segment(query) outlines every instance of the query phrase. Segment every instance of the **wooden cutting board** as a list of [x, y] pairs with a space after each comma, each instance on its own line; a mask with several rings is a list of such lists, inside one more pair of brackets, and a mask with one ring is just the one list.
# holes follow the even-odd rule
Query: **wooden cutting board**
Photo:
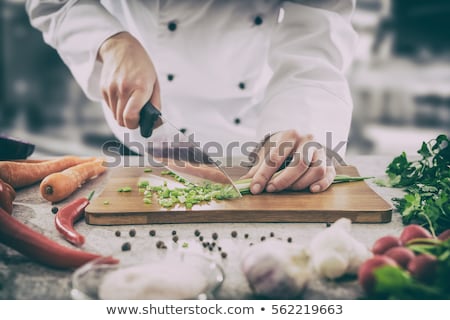
[[[220, 201], [213, 201], [207, 204], [198, 204], [189, 209], [179, 206], [169, 209], [162, 208], [154, 198], [153, 204], [144, 204], [143, 199], [143, 194], [138, 191], [137, 183], [142, 179], [149, 179], [157, 185], [161, 185], [163, 181], [159, 174], [164, 169], [158, 168], [152, 168], [152, 173], [145, 173], [143, 167], [113, 168], [106, 186], [101, 194], [90, 203], [85, 212], [86, 222], [95, 225], [151, 224], [156, 223], [204, 223], [211, 222], [218, 223], [225, 222], [229, 223], [236, 222], [333, 222], [341, 217], [346, 217], [357, 223], [383, 223], [391, 221], [392, 205], [388, 203], [372, 190], [365, 181], [336, 184], [332, 185], [327, 191], [313, 195], [307, 191], [297, 192], [265, 193], [258, 195], [247, 195], [239, 199]], [[359, 176], [357, 169], [353, 166], [337, 167], [338, 174], [347, 174], [351, 176]], [[232, 168], [229, 174], [235, 177], [239, 177], [245, 172], [245, 168]], [[131, 192], [120, 192], [116, 190], [125, 186], [133, 187]], [[165, 180], [171, 181], [170, 177], [164, 176]], [[103, 204], [106, 200], [110, 204]]]

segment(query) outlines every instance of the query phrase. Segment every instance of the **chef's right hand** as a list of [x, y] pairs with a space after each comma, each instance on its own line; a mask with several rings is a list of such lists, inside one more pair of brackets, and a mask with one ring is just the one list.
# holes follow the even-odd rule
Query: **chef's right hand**
[[146, 102], [150, 100], [153, 105], [159, 109], [161, 106], [159, 85], [156, 72], [153, 63], [145, 50], [136, 38], [126, 32], [121, 32], [107, 39], [101, 46], [99, 50], [97, 60], [103, 63], [101, 75], [101, 88], [104, 99], [111, 110], [119, 126], [135, 129], [139, 127], [139, 112]]

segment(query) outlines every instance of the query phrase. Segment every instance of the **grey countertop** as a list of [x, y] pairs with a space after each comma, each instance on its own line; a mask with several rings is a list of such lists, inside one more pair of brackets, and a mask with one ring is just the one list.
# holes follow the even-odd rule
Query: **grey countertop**
[[[76, 229], [86, 237], [85, 250], [107, 255], [119, 252], [123, 241], [129, 241], [132, 246], [131, 254], [138, 254], [144, 250], [156, 250], [155, 242], [162, 239], [167, 245], [167, 254], [183, 250], [188, 250], [205, 255], [218, 262], [225, 272], [225, 280], [215, 296], [219, 299], [253, 299], [251, 291], [240, 269], [240, 262], [243, 250], [249, 247], [249, 243], [260, 241], [261, 236], [268, 237], [271, 231], [278, 237], [284, 239], [291, 236], [294, 244], [307, 244], [313, 235], [326, 228], [326, 224], [310, 223], [281, 223], [197, 224], [117, 226], [91, 226], [82, 221], [76, 225]], [[70, 299], [71, 281], [72, 271], [66, 271], [51, 269], [34, 262], [0, 243], [0, 299]], [[33, 186], [18, 192], [13, 212], [14, 217], [50, 238], [64, 245], [69, 245], [59, 235], [54, 226], [54, 216], [51, 212], [52, 205], [41, 198], [37, 186]], [[362, 293], [355, 279], [334, 282], [323, 280], [313, 280], [302, 296], [306, 299], [354, 299], [362, 297]], [[386, 224], [353, 224], [352, 233], [355, 238], [370, 247], [379, 236], [400, 233], [402, 226], [399, 214], [394, 211], [391, 222]], [[347, 159], [348, 163], [356, 166], [362, 175], [381, 176], [392, 157], [372, 156], [354, 156]], [[217, 242], [228, 254], [226, 259], [221, 258], [217, 250], [210, 252], [202, 247], [193, 233], [197, 228], [204, 235], [210, 237], [213, 232], [217, 232], [220, 238]], [[89, 183], [65, 202], [69, 202], [77, 197], [84, 196], [87, 190], [101, 190], [106, 182], [108, 174]], [[401, 195], [401, 190], [379, 187], [370, 182], [370, 186], [386, 200]], [[172, 230], [176, 230], [179, 240], [178, 244], [173, 244], [172, 240]], [[127, 234], [132, 227], [136, 230], [136, 236], [132, 238]], [[158, 234], [150, 238], [148, 233], [153, 228]], [[115, 230], [121, 230], [122, 237], [114, 237]], [[238, 238], [232, 238], [231, 233], [234, 229], [238, 234]], [[189, 244], [189, 248], [181, 248], [184, 242]], [[248, 240], [243, 237], [244, 233], [250, 234]]]

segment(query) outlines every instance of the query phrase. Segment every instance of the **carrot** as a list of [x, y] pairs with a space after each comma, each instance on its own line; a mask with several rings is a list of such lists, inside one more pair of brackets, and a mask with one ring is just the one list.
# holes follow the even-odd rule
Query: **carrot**
[[24, 160], [11, 160], [12, 162], [21, 163], [40, 163], [45, 162], [50, 160], [40, 159], [26, 159]]
[[74, 166], [63, 171], [62, 172], [54, 173], [46, 177], [40, 184], [40, 190], [42, 197], [51, 202], [58, 202], [68, 197], [74, 192], [86, 181], [94, 178], [106, 171], [107, 167], [103, 165], [103, 159], [96, 159], [98, 160], [91, 161]]
[[0, 179], [9, 184], [13, 187], [16, 188], [24, 187], [36, 183], [52, 173], [58, 172], [81, 163], [94, 160], [94, 158], [86, 159], [74, 156], [66, 156], [54, 160], [32, 163], [23, 162], [5, 161], [0, 161]]

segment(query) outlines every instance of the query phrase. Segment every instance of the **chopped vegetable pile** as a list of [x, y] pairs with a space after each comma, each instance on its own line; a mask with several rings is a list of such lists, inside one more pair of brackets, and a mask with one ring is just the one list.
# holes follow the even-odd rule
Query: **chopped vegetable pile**
[[416, 223], [428, 227], [432, 233], [438, 233], [443, 230], [450, 228], [450, 155], [449, 138], [445, 135], [440, 135], [435, 139], [423, 144], [418, 152], [422, 158], [416, 161], [409, 161], [404, 152], [393, 160], [388, 166], [386, 172], [388, 176], [388, 181], [377, 181], [380, 185], [392, 187], [405, 188], [406, 194], [403, 198], [397, 198], [393, 199], [397, 208], [401, 214], [404, 224]]
[[157, 196], [159, 205], [165, 208], [170, 208], [178, 204], [183, 204], [187, 209], [192, 208], [193, 204], [198, 204], [204, 202], [208, 202], [214, 199], [217, 200], [222, 200], [236, 198], [238, 195], [232, 185], [211, 184], [207, 184], [203, 186], [197, 186], [188, 182], [181, 177], [170, 171], [163, 171], [160, 175], [167, 175], [172, 177], [179, 182], [184, 184], [184, 187], [169, 188], [166, 181], [162, 186], [151, 186], [148, 181], [141, 181], [138, 186], [140, 191], [144, 193], [144, 203], [150, 204], [153, 194]]

